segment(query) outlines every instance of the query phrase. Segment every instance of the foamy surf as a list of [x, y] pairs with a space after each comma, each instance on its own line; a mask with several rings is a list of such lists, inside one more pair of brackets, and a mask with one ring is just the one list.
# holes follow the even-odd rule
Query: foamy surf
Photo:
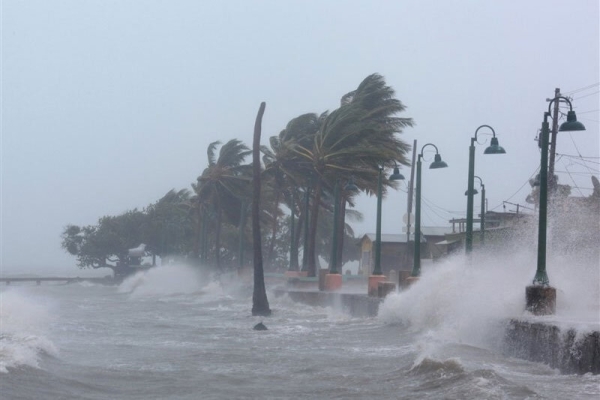
[[7, 373], [11, 369], [24, 366], [39, 368], [39, 359], [42, 354], [58, 355], [58, 351], [54, 344], [43, 335], [52, 319], [49, 303], [43, 299], [37, 299], [18, 289], [12, 289], [0, 292], [0, 372]]

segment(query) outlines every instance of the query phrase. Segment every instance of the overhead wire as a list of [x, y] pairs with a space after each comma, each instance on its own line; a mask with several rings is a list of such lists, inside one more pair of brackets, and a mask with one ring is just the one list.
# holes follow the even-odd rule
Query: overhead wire
[[587, 86], [577, 89], [571, 91], [567, 91], [562, 94], [564, 95], [572, 95], [576, 93], [590, 89], [595, 87], [600, 86], [600, 82], [596, 82], [598, 83], [591, 84]]

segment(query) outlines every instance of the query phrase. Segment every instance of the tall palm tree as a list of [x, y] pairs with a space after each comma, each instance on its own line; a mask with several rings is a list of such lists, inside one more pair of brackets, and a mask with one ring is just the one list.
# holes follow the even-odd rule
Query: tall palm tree
[[[323, 190], [331, 191], [337, 181], [346, 180], [353, 176], [358, 187], [372, 194], [380, 167], [393, 167], [395, 162], [407, 165], [406, 154], [411, 147], [395, 136], [405, 127], [414, 125], [412, 119], [396, 117], [396, 114], [405, 110], [405, 106], [395, 98], [393, 89], [386, 84], [382, 76], [374, 73], [364, 79], [357, 89], [343, 96], [340, 107], [330, 114], [323, 114], [324, 120], [314, 138], [311, 146], [295, 145], [294, 151], [299, 159], [299, 165], [310, 165], [314, 178], [314, 198], [310, 215], [310, 231], [307, 251], [309, 276], [316, 276], [316, 262], [315, 241], [319, 209]], [[385, 184], [389, 186], [394, 185], [386, 179]]]
[[248, 190], [248, 185], [251, 166], [243, 162], [250, 153], [249, 148], [239, 140], [232, 139], [220, 147], [218, 159], [215, 155], [217, 147], [221, 142], [217, 141], [210, 144], [207, 151], [208, 159], [208, 165], [197, 179], [197, 185], [193, 185], [198, 202], [208, 204], [212, 209], [204, 213], [204, 224], [208, 222], [207, 216], [212, 211], [215, 218], [215, 262], [218, 269], [220, 269], [220, 236], [222, 220], [224, 215], [230, 221], [238, 221], [239, 219], [241, 193]]
[[253, 141], [252, 158], [253, 195], [252, 196], [252, 225], [254, 253], [253, 255], [254, 263], [254, 277], [253, 298], [252, 315], [258, 315], [267, 316], [271, 314], [265, 287], [261, 242], [260, 223], [259, 219], [260, 214], [261, 175], [260, 154], [260, 143], [262, 120], [266, 104], [262, 101], [255, 122]]

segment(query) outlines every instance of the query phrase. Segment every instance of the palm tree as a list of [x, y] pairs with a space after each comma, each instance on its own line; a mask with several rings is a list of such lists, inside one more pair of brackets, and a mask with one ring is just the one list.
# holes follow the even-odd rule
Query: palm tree
[[[370, 193], [374, 193], [376, 178], [380, 167], [392, 167], [396, 162], [407, 166], [406, 154], [411, 147], [395, 136], [405, 127], [414, 125], [412, 119], [395, 117], [396, 114], [405, 110], [404, 105], [394, 97], [394, 90], [385, 84], [383, 77], [377, 74], [372, 74], [363, 80], [356, 90], [342, 96], [341, 106], [330, 114], [325, 113], [320, 117], [324, 120], [315, 135], [311, 146], [299, 145], [294, 146], [294, 151], [299, 159], [298, 165], [309, 165], [312, 170], [314, 178], [314, 199], [310, 213], [310, 230], [307, 250], [309, 276], [316, 276], [316, 261], [315, 242], [319, 208], [321, 204], [321, 197], [324, 190], [332, 191], [335, 182], [348, 179], [353, 176], [358, 187]], [[394, 184], [386, 179], [385, 183], [388, 187]]]
[[[274, 198], [269, 209], [271, 236], [269, 242], [269, 248], [267, 256], [267, 265], [271, 264], [273, 260], [276, 237], [279, 220], [283, 215], [280, 206], [284, 201], [290, 210], [296, 206], [295, 198], [300, 198], [299, 188], [307, 185], [309, 170], [302, 168], [302, 163], [298, 163], [299, 159], [292, 149], [298, 145], [306, 146], [310, 144], [321, 123], [319, 117], [315, 114], [304, 114], [291, 120], [278, 136], [274, 136], [269, 139], [270, 148], [266, 146], [261, 146], [265, 168], [263, 175], [265, 182], [270, 188]], [[291, 260], [292, 265], [298, 265], [297, 246], [299, 242], [295, 241], [295, 249], [292, 249]], [[299, 224], [298, 229], [302, 229], [303, 225]]]
[[261, 174], [260, 155], [260, 142], [262, 119], [266, 104], [262, 101], [255, 122], [253, 142], [252, 159], [253, 194], [252, 199], [252, 224], [254, 253], [253, 257], [254, 261], [254, 279], [253, 298], [252, 315], [258, 315], [267, 316], [271, 314], [265, 287], [261, 242], [260, 223], [259, 219], [260, 215]]
[[193, 185], [197, 197], [196, 201], [200, 204], [204, 204], [203, 224], [208, 224], [211, 212], [215, 219], [215, 265], [220, 269], [220, 255], [221, 249], [220, 236], [223, 214], [230, 221], [238, 221], [239, 219], [241, 193], [248, 190], [248, 185], [251, 165], [243, 164], [245, 157], [250, 154], [249, 148], [239, 140], [233, 139], [221, 146], [218, 158], [215, 157], [216, 147], [221, 144], [218, 140], [210, 144], [207, 151], [208, 159], [208, 165], [197, 179], [197, 185]]

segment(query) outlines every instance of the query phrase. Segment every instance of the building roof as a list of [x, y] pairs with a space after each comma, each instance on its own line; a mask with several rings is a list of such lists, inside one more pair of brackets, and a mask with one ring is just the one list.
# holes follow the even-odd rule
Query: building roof
[[[422, 237], [421, 242], [426, 242], [426, 236], [443, 236], [446, 234], [452, 233], [452, 227], [422, 227], [421, 229]], [[407, 243], [407, 233], [401, 234], [381, 234], [381, 243]], [[366, 233], [363, 237], [368, 237], [373, 243], [376, 239], [376, 233]], [[410, 240], [414, 242], [414, 233], [410, 235]]]

